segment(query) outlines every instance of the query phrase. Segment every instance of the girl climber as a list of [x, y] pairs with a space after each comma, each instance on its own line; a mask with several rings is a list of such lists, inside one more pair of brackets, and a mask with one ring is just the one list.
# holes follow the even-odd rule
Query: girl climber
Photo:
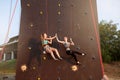
[[49, 44], [52, 44], [52, 40], [56, 38], [56, 36], [52, 37], [50, 37], [48, 38], [46, 33], [45, 32], [42, 36], [41, 34], [41, 38], [43, 49], [44, 47], [45, 52], [50, 53], [50, 54], [54, 60], [58, 60], [59, 59], [55, 58], [54, 53], [55, 51], [55, 55], [56, 54], [58, 58], [62, 60], [62, 58], [61, 58], [57, 49], [49, 46]]
[[70, 38], [70, 42], [68, 42], [68, 38], [66, 37], [64, 37], [64, 41], [60, 41], [58, 38], [57, 34], [56, 33], [56, 38], [59, 43], [63, 44], [66, 49], [66, 53], [67, 55], [71, 55], [74, 59], [75, 60], [77, 65], [80, 64], [80, 63], [77, 58], [76, 55], [76, 54], [84, 56], [86, 54], [84, 53], [80, 53], [76, 51], [71, 50], [70, 47], [72, 45], [74, 45], [74, 41], [73, 43], [72, 38]]

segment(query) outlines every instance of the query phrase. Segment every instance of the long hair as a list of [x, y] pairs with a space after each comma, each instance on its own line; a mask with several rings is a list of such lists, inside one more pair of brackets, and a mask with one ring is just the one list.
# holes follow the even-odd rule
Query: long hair
[[41, 33], [40, 39], [41, 37], [41, 41], [45, 39], [44, 38], [42, 34]]

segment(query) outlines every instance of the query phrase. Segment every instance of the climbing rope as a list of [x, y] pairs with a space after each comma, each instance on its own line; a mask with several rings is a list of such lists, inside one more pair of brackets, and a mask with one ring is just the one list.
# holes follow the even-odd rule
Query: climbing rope
[[11, 0], [10, 5], [9, 17], [9, 18], [8, 25], [9, 23], [11, 18], [12, 6], [12, 0]]
[[[8, 40], [9, 31], [10, 31], [11, 25], [13, 20], [17, 5], [18, 4], [18, 0], [16, 0], [15, 6], [14, 6], [14, 10], [13, 9], [12, 16], [11, 16], [11, 11], [12, 9], [11, 9], [12, 8], [12, 0], [11, 0], [10, 15], [9, 17], [8, 29], [6, 34], [5, 39], [3, 44], [6, 44]], [[1, 51], [0, 60], [2, 59], [2, 55], [3, 55], [5, 49], [5, 46], [3, 46], [3, 50]], [[10, 18], [10, 17], [12, 17]]]
[[95, 15], [92, 3], [92, 0], [89, 0], [90, 8], [92, 17], [92, 21], [94, 26], [93, 25], [95, 33], [97, 42], [97, 46], [100, 59], [100, 62], [102, 70], [102, 75], [104, 75], [104, 67], [103, 67], [101, 54], [100, 41], [99, 42], [100, 38], [99, 40], [99, 34], [98, 33], [96, 24]]

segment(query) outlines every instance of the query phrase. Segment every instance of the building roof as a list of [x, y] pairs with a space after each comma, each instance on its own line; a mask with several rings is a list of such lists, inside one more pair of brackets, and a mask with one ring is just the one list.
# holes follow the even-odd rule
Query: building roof
[[0, 45], [0, 48], [4, 48], [2, 47], [4, 46], [16, 43], [18, 42], [18, 37], [20, 36], [15, 36], [11, 38], [10, 38], [8, 42], [9, 43], [7, 43]]
[[8, 43], [16, 41], [18, 41], [18, 37], [20, 36], [15, 36], [11, 38], [10, 39], [8, 42]]

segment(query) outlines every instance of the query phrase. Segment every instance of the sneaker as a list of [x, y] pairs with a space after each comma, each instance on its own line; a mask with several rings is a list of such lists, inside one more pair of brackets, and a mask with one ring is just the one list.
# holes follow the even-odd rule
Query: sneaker
[[81, 62], [77, 61], [78, 64]]
[[82, 52], [82, 56], [85, 56], [87, 54], [83, 53]]
[[78, 60], [76, 64], [79, 65], [81, 64]]

